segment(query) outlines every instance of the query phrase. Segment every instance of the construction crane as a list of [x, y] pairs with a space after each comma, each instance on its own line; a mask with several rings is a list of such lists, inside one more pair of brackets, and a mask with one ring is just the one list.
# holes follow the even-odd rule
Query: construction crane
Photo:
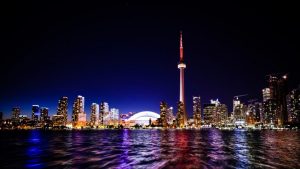
[[248, 103], [252, 104], [259, 99], [250, 99], [249, 101], [248, 99]]
[[269, 81], [273, 79], [271, 78], [275, 78], [276, 79], [282, 77], [283, 79], [287, 79], [289, 74], [290, 73], [271, 73], [273, 74], [268, 74], [264, 76], [267, 77]]
[[247, 96], [249, 94], [241, 94], [243, 95], [238, 95], [234, 96], [234, 97], [237, 101], [239, 97]]

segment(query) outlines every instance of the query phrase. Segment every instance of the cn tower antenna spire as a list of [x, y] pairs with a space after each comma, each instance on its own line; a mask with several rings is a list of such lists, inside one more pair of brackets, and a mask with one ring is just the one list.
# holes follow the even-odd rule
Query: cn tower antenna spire
[[182, 35], [182, 31], [180, 31], [180, 63], [183, 63], [183, 44]]

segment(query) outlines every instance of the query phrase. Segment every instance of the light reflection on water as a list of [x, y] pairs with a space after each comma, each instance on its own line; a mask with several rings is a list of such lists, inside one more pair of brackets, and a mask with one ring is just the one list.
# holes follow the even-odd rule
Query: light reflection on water
[[0, 159], [1, 168], [300, 168], [299, 160], [300, 156], [300, 131], [222, 131], [214, 129], [207, 130], [109, 130], [87, 131], [41, 131], [37, 130], [25, 131], [0, 131], [1, 158]]

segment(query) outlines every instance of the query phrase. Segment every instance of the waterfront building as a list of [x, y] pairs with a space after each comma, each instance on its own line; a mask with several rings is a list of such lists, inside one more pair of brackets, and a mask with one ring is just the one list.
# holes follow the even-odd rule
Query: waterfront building
[[270, 99], [266, 101], [263, 104], [263, 112], [264, 120], [263, 122], [265, 125], [272, 126], [276, 125], [278, 121], [277, 116], [278, 113], [276, 112], [278, 111], [276, 101], [274, 99]]
[[32, 119], [34, 122], [38, 122], [40, 120], [38, 120], [40, 116], [40, 110], [39, 105], [32, 105]]
[[275, 123], [280, 126], [288, 122], [288, 118], [287, 107], [286, 97], [288, 93], [287, 82], [288, 78], [287, 75], [280, 76], [278, 75], [268, 75], [269, 77], [268, 81], [271, 95], [271, 101], [272, 99], [275, 103], [273, 104], [276, 105], [276, 106]]
[[177, 113], [176, 122], [176, 126], [179, 128], [183, 128], [185, 127], [184, 118], [184, 106], [183, 102], [179, 101], [177, 107]]
[[83, 96], [78, 95], [73, 104], [72, 118], [72, 122], [73, 126], [77, 126], [77, 125], [79, 121], [79, 114], [85, 114], [84, 111], [84, 100], [85, 100]]
[[175, 119], [173, 112], [173, 107], [169, 107], [167, 110], [167, 112], [166, 117], [168, 126], [174, 125], [173, 124], [173, 123]]
[[64, 97], [66, 96], [62, 97], [60, 100], [59, 98], [57, 110], [57, 115], [63, 115], [64, 119], [63, 121], [63, 125], [66, 126], [68, 118], [68, 97]]
[[57, 127], [66, 126], [65, 122], [65, 118], [64, 115], [53, 115], [52, 117], [53, 127]]
[[199, 127], [201, 126], [201, 100], [200, 96], [198, 97], [193, 97], [193, 118], [194, 126], [198, 128]]
[[21, 111], [19, 107], [15, 107], [13, 108], [12, 109], [12, 119], [11, 117], [12, 122], [16, 122], [15, 123], [19, 122], [19, 116]]
[[78, 121], [76, 127], [79, 127], [77, 128], [82, 127], [86, 126], [86, 113], [84, 112], [82, 112], [78, 114]]
[[101, 102], [100, 106], [99, 119], [99, 125], [104, 126], [104, 125], [108, 125], [109, 115], [109, 106], [107, 102]]
[[239, 97], [244, 96], [246, 95], [241, 95], [239, 96], [235, 96], [233, 100], [233, 121], [236, 126], [244, 126], [246, 122], [246, 115], [247, 109], [247, 105], [243, 104], [240, 100]]
[[216, 111], [216, 105], [214, 104], [204, 104], [203, 113], [203, 120], [204, 124], [202, 125], [207, 126], [212, 126], [214, 122], [214, 115]]
[[110, 120], [109, 124], [114, 126], [118, 126], [119, 124], [119, 109], [115, 108], [111, 108], [110, 111]]
[[167, 116], [168, 106], [166, 102], [162, 101], [160, 103], [160, 114], [161, 124], [159, 124], [160, 126], [165, 128], [166, 126], [167, 128]]
[[49, 116], [48, 115], [49, 111], [47, 107], [41, 107], [40, 112], [41, 116], [40, 114], [40, 121], [43, 123], [47, 122], [49, 120]]
[[216, 104], [216, 111], [214, 115], [215, 116], [214, 121], [214, 125], [219, 126], [225, 126], [226, 123], [227, 125], [228, 115], [228, 109], [226, 105], [224, 104], [218, 103], [220, 104]]
[[288, 122], [291, 123], [300, 123], [300, 85], [297, 89], [293, 89], [287, 96], [287, 102], [288, 118]]
[[252, 125], [263, 122], [262, 113], [263, 115], [262, 109], [263, 111], [262, 106], [263, 105], [259, 102], [253, 102], [249, 104], [248, 103], [246, 114], [246, 122], [248, 125]]
[[90, 125], [93, 126], [98, 126], [99, 118], [99, 104], [93, 103], [92, 102], [91, 108], [91, 112]]

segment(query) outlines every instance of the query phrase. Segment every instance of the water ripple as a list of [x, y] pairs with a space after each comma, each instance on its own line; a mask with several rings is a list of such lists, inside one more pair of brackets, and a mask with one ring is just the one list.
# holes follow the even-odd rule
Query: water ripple
[[257, 168], [300, 168], [300, 131], [223, 131], [212, 129], [210, 130], [110, 130], [88, 131], [41, 131], [37, 130], [27, 131], [1, 131], [0, 146], [1, 144], [1, 168], [123, 168], [168, 168]]

